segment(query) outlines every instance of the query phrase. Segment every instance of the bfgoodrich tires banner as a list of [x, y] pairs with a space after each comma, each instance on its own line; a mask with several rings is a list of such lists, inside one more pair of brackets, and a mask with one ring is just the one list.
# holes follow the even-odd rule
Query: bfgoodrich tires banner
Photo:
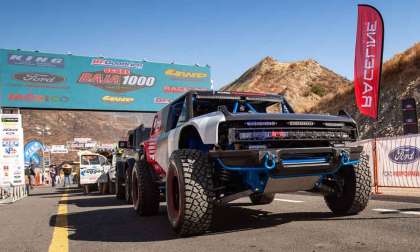
[[201, 90], [206, 90], [210, 88], [210, 67], [158, 63], [98, 57], [84, 57], [80, 56], [0, 49], [0, 106], [7, 107], [94, 110], [134, 111], [157, 111], [165, 105], [185, 92], [192, 89]]

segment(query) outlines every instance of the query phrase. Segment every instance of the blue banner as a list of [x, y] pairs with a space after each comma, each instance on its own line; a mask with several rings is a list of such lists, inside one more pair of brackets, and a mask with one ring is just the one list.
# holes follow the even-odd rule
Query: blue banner
[[0, 49], [0, 106], [5, 107], [59, 109], [94, 110], [127, 111], [158, 111], [165, 105], [185, 92], [192, 89], [199, 90], [206, 90], [210, 88], [210, 67], [157, 63], [96, 57], [84, 57], [80, 56]]
[[25, 165], [28, 166], [32, 163], [36, 164], [34, 165], [39, 165], [40, 163], [40, 158], [38, 154], [38, 151], [42, 151], [44, 148], [43, 144], [40, 142], [36, 140], [33, 140], [29, 142], [24, 146], [24, 155]]

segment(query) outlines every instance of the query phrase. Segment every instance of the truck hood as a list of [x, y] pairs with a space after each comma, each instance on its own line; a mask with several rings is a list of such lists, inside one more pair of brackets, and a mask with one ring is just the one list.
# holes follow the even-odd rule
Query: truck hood
[[311, 114], [291, 113], [285, 114], [287, 113], [224, 113], [227, 121], [233, 120], [237, 121], [268, 120], [279, 120], [284, 121], [282, 120], [309, 121], [313, 121], [334, 122], [341, 122], [355, 124], [355, 121], [351, 117], [347, 116], [337, 116], [318, 114]]

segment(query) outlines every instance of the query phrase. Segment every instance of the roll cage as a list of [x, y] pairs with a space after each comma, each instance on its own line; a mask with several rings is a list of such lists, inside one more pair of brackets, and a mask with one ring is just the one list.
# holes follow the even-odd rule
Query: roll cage
[[281, 113], [294, 113], [293, 109], [284, 98], [283, 96], [279, 95], [238, 92], [190, 91], [183, 95], [166, 106], [156, 115], [155, 120], [160, 120], [159, 126], [159, 131], [154, 127], [153, 132], [160, 131], [167, 132], [183, 124], [192, 118], [220, 110], [220, 107], [225, 106], [228, 111], [232, 113], [267, 113], [267, 107], [278, 105], [278, 111]]

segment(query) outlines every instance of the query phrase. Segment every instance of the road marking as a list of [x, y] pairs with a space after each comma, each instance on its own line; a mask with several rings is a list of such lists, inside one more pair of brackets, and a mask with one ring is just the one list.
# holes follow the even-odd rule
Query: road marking
[[393, 212], [397, 213], [399, 212], [398, 210], [390, 209], [376, 208], [377, 209], [372, 209], [373, 211], [382, 212], [392, 213]]
[[418, 211], [404, 211], [393, 209], [386, 209], [378, 208], [376, 209], [371, 209], [374, 211], [386, 213], [396, 213], [403, 214], [416, 215], [420, 215], [420, 212]]
[[293, 203], [301, 203], [305, 201], [295, 200], [283, 199], [279, 198], [275, 198], [276, 201], [288, 202]]
[[67, 204], [66, 202], [68, 198], [68, 195], [66, 191], [65, 192], [59, 201], [64, 203], [59, 203], [55, 225], [51, 242], [49, 248], [49, 252], [68, 252], [69, 250], [68, 232], [67, 211]]
[[420, 212], [416, 211], [401, 211], [402, 214], [409, 214], [416, 215], [420, 215]]

